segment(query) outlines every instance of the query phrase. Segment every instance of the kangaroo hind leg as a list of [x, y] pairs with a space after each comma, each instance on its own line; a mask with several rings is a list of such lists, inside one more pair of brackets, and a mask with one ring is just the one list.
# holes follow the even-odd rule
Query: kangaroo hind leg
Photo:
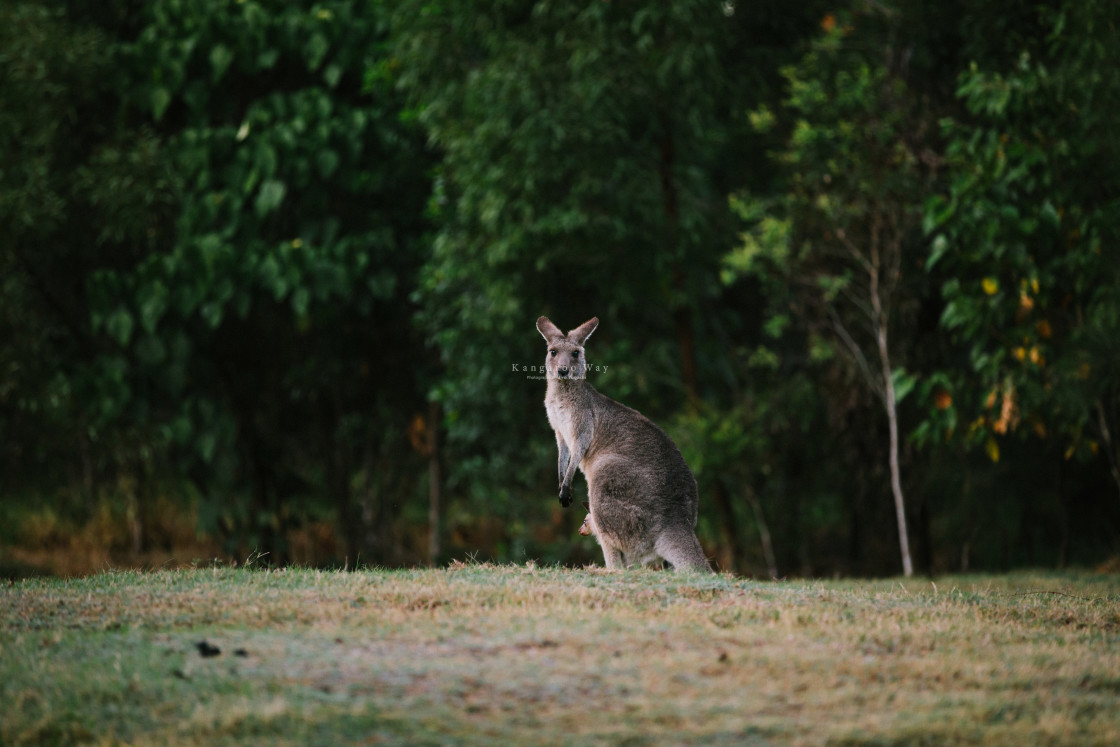
[[625, 568], [625, 566], [622, 552], [617, 548], [605, 542], [600, 538], [601, 548], [603, 552], [605, 565], [608, 570], [621, 569]]

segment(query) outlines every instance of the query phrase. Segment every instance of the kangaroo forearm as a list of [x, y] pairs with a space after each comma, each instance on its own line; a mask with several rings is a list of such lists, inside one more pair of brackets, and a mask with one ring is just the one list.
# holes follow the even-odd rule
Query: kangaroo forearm
[[566, 444], [562, 439], [558, 439], [559, 456], [558, 459], [558, 480], [561, 485], [565, 483], [564, 478], [569, 466], [571, 460], [571, 456]]
[[561, 476], [560, 483], [563, 486], [570, 486], [573, 480], [579, 464], [579, 461], [574, 458], [572, 458]]
[[579, 432], [578, 440], [569, 456], [569, 461], [563, 474], [561, 480], [561, 485], [570, 485], [579, 466], [591, 442], [593, 434], [590, 429]]

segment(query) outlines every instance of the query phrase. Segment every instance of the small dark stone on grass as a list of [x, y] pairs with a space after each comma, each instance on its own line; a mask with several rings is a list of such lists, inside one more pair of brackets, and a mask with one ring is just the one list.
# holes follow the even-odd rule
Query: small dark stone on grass
[[204, 640], [195, 644], [201, 656], [205, 658], [215, 657], [221, 654], [221, 649], [218, 647], [211, 644], [208, 641]]

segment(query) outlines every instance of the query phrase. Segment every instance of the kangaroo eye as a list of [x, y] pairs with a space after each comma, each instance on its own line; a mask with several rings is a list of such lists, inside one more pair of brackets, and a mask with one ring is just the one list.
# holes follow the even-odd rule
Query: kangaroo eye
[[577, 350], [572, 352], [572, 357], [574, 358], [578, 358], [580, 353], [581, 352]]
[[554, 357], [558, 354], [558, 351], [556, 349], [552, 349], [549, 351], [551, 356]]

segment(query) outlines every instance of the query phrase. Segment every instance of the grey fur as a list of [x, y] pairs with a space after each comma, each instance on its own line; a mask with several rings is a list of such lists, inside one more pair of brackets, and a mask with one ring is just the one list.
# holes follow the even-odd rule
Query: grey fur
[[607, 569], [627, 567], [664, 557], [678, 570], [712, 571], [695, 535], [698, 495], [696, 481], [675, 444], [657, 425], [636, 411], [601, 394], [585, 380], [587, 367], [583, 345], [599, 325], [596, 317], [565, 334], [544, 315], [535, 324], [548, 344], [545, 363], [547, 378], [546, 408], [549, 422], [555, 432], [559, 451], [558, 468], [560, 502], [565, 507], [571, 504], [571, 483], [578, 467], [587, 480], [590, 501], [589, 528], [601, 546]]

